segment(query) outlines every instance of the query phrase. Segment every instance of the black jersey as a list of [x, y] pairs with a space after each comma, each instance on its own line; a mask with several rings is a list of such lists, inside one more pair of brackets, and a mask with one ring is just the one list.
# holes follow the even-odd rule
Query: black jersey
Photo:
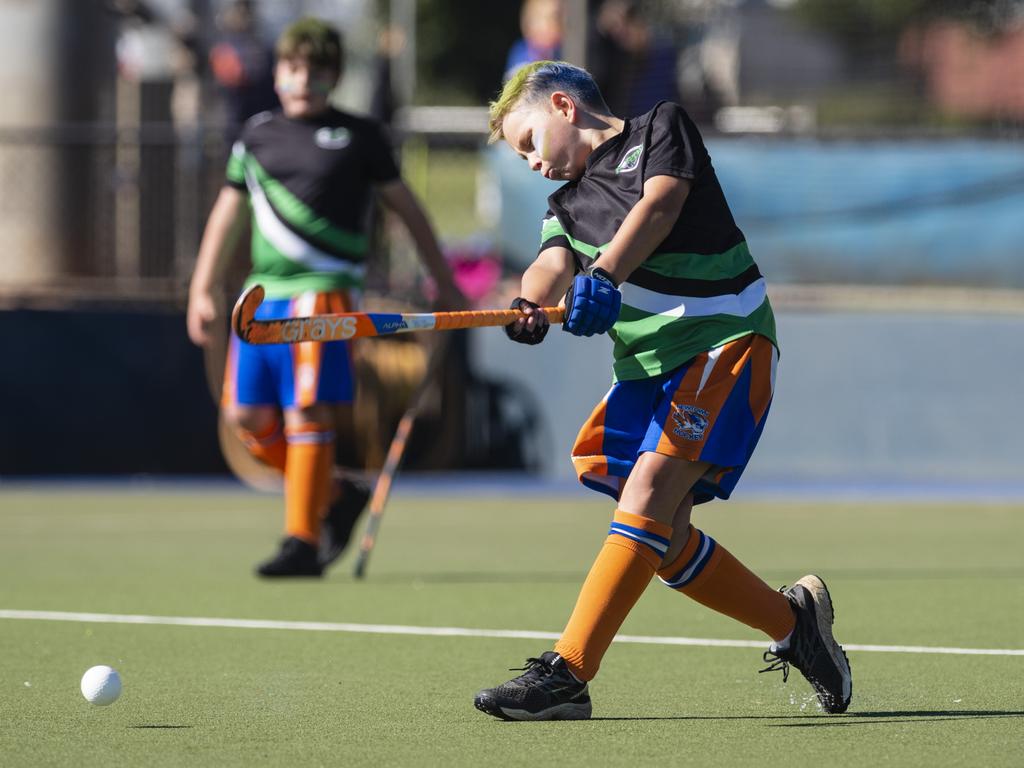
[[377, 123], [332, 109], [312, 120], [290, 119], [279, 112], [258, 114], [248, 121], [227, 165], [227, 183], [249, 193], [252, 210], [252, 251], [253, 269], [248, 282], [263, 284], [270, 298], [289, 296], [306, 290], [324, 291], [362, 286], [368, 242], [367, 222], [374, 184], [389, 182], [400, 177], [390, 145]]
[[647, 378], [673, 369], [698, 354], [750, 333], [760, 333], [775, 341], [774, 317], [766, 294], [765, 283], [730, 210], [699, 131], [682, 107], [663, 101], [648, 113], [625, 121], [623, 132], [598, 146], [589, 157], [582, 177], [561, 187], [549, 197], [549, 212], [543, 223], [541, 250], [560, 246], [572, 250], [579, 269], [587, 268], [610, 243], [629, 212], [643, 196], [643, 184], [659, 174], [688, 179], [693, 186], [669, 235], [622, 284], [622, 311], [610, 334], [615, 341], [615, 376], [619, 379]]

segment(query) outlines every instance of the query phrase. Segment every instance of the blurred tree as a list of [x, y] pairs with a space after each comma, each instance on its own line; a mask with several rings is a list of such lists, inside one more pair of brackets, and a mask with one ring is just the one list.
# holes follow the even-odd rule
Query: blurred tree
[[831, 97], [818, 103], [819, 124], [883, 123], [888, 124], [946, 121], [945, 117], [930, 107], [925, 62], [913, 60], [924, 50], [915, 36], [938, 21], [948, 20], [967, 25], [980, 35], [999, 35], [1024, 21], [1024, 0], [835, 0], [745, 0], [749, 2], [772, 2], [777, 5], [787, 5], [796, 17], [835, 40], [849, 56], [851, 82]]
[[967, 21], [983, 32], [993, 32], [1003, 29], [1009, 22], [1024, 16], [1024, 0], [974, 0], [967, 2], [960, 0], [842, 0], [797, 0], [792, 9], [798, 16], [842, 42], [850, 51], [859, 52], [868, 47], [875, 49], [894, 45], [902, 32], [910, 26], [938, 18], [953, 18]]
[[417, 61], [418, 79], [416, 101], [422, 104], [481, 104], [494, 97], [501, 85], [506, 56], [510, 46], [519, 36], [519, 3], [508, 1], [487, 3], [476, 0], [418, 0]]

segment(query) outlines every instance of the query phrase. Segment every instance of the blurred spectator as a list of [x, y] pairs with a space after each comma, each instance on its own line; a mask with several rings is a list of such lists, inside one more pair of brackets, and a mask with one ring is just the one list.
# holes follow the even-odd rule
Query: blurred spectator
[[508, 78], [518, 67], [531, 62], [542, 60], [557, 60], [561, 58], [561, 47], [563, 27], [563, 6], [561, 0], [525, 0], [522, 6], [520, 17], [520, 27], [523, 36], [513, 44], [508, 53], [504, 79]]
[[274, 88], [273, 71], [274, 64], [272, 48], [261, 36], [257, 29], [254, 3], [250, 0], [233, 0], [217, 19], [220, 33], [210, 51], [210, 64], [212, 75], [223, 93], [225, 110], [225, 140], [229, 146], [237, 139], [246, 120], [259, 112], [277, 109], [279, 104]]
[[608, 105], [615, 114], [630, 117], [645, 113], [661, 100], [680, 102], [677, 72], [678, 52], [672, 40], [658, 33], [645, 17], [639, 0], [605, 0], [598, 9], [596, 20], [596, 32], [590, 57], [591, 69]]
[[156, 14], [150, 6], [141, 0], [110, 0], [105, 7], [119, 17], [119, 24], [115, 53], [119, 75], [129, 81], [136, 82], [170, 81], [175, 71], [178, 55], [179, 36], [171, 23]]

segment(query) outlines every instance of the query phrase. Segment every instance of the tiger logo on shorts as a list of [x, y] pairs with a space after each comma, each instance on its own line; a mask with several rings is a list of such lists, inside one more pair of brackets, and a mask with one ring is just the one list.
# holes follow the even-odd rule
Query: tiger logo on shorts
[[689, 404], [679, 405], [672, 403], [672, 417], [676, 425], [673, 430], [674, 434], [688, 440], [697, 441], [702, 441], [709, 422], [708, 412], [704, 409]]

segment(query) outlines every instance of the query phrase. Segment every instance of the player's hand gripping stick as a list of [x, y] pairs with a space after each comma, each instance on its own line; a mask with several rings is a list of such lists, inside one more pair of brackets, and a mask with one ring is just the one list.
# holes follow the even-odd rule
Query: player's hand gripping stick
[[[548, 310], [540, 311], [539, 305], [519, 296], [512, 303], [510, 308], [524, 314], [515, 321], [505, 326], [506, 335], [512, 340], [524, 344], [533, 345], [541, 343], [545, 337], [549, 329], [550, 322], [547, 315]], [[530, 327], [528, 321], [530, 317], [534, 317], [534, 326]], [[530, 310], [528, 315], [525, 310]]]
[[621, 294], [616, 283], [609, 273], [599, 268], [592, 268], [589, 272], [575, 276], [565, 297], [565, 318], [562, 329], [578, 336], [588, 336], [607, 332], [614, 324], [618, 318], [621, 307]]

